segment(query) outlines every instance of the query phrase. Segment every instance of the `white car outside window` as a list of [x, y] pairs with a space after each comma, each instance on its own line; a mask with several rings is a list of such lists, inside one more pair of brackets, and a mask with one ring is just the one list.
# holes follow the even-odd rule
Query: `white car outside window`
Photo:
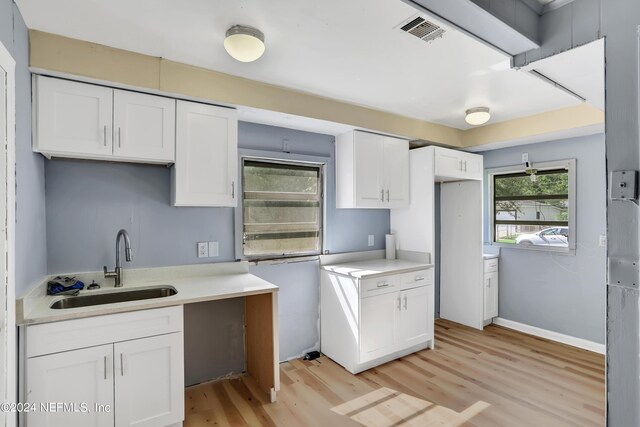
[[568, 246], [568, 227], [551, 227], [532, 234], [525, 234], [521, 235], [516, 238], [516, 244], [523, 245], [545, 246], [566, 247]]

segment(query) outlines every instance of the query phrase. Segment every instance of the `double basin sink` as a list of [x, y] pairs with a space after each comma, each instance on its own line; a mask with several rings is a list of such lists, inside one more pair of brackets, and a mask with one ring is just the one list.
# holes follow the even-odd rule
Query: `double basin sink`
[[75, 296], [66, 297], [62, 299], [58, 300], [51, 304], [50, 308], [55, 309], [63, 309], [83, 307], [117, 303], [168, 297], [177, 294], [177, 290], [170, 286], [157, 286], [159, 287], [146, 288], [142, 289], [126, 290], [114, 292]]

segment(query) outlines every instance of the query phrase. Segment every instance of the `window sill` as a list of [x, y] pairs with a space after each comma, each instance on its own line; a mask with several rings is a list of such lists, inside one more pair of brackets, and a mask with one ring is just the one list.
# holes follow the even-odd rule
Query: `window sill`
[[320, 259], [319, 253], [314, 255], [307, 255], [291, 256], [272, 258], [261, 258], [257, 259], [253, 258], [247, 258], [241, 260], [245, 261], [255, 265], [269, 265], [290, 264], [311, 261]]
[[532, 245], [530, 246], [521, 245], [506, 243], [501, 243], [491, 242], [490, 245], [504, 249], [510, 249], [527, 251], [536, 252], [544, 252], [553, 254], [557, 255], [570, 256], [576, 256], [576, 248], [545, 247]]

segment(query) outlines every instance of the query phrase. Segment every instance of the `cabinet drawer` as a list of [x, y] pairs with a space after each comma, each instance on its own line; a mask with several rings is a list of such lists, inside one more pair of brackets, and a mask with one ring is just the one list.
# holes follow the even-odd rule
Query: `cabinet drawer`
[[93, 346], [174, 332], [180, 332], [183, 328], [183, 306], [178, 306], [114, 314], [29, 326], [26, 330], [26, 356], [30, 357]]
[[400, 282], [398, 275], [390, 275], [381, 277], [362, 280], [361, 286], [360, 297], [364, 298], [398, 291]]
[[424, 286], [428, 285], [433, 284], [433, 279], [432, 270], [421, 270], [416, 272], [403, 273], [401, 276], [401, 290]]
[[488, 273], [497, 272], [498, 268], [498, 260], [499, 259], [495, 258], [493, 259], [489, 259], [484, 261], [484, 273]]

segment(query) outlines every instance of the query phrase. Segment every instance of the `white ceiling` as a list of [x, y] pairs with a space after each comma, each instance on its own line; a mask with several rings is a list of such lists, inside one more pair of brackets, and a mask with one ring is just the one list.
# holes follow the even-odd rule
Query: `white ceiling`
[[[400, 31], [397, 26], [416, 14], [415, 10], [400, 0], [372, 1], [366, 0], [215, 0], [16, 0], [29, 28], [36, 29], [186, 63], [373, 108], [464, 129], [468, 128], [463, 118], [465, 109], [477, 106], [491, 107], [492, 123], [579, 104], [579, 100], [524, 72], [510, 69], [509, 58], [449, 27], [443, 38], [427, 43]], [[265, 32], [267, 50], [263, 57], [253, 63], [239, 63], [228, 56], [222, 47], [225, 30], [235, 24], [251, 25]]]
[[534, 70], [540, 73], [586, 99], [589, 104], [603, 111], [605, 107], [605, 98], [604, 83], [605, 75], [604, 52], [604, 39], [600, 39], [593, 42], [529, 64], [525, 70]]

